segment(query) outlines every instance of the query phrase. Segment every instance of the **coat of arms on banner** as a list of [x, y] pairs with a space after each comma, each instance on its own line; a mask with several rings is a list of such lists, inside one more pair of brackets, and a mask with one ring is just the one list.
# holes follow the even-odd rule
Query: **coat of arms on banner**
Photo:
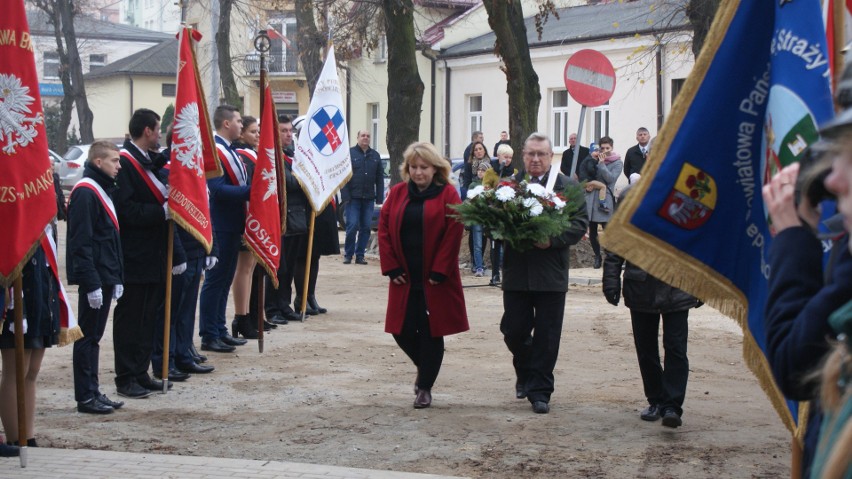
[[34, 141], [38, 133], [34, 125], [44, 122], [40, 112], [32, 116], [26, 116], [32, 113], [31, 106], [35, 99], [29, 95], [29, 87], [23, 85], [20, 78], [12, 74], [0, 74], [0, 140], [3, 152], [9, 155], [15, 154], [18, 146], [25, 147]]
[[334, 153], [343, 143], [339, 129], [344, 123], [344, 118], [337, 107], [331, 105], [320, 108], [311, 118], [311, 120], [308, 124], [308, 134], [317, 151], [323, 155], [328, 156]]
[[715, 208], [717, 199], [717, 187], [714, 179], [704, 171], [689, 163], [684, 163], [675, 185], [659, 212], [660, 216], [681, 227], [688, 230], [696, 229], [708, 221]]

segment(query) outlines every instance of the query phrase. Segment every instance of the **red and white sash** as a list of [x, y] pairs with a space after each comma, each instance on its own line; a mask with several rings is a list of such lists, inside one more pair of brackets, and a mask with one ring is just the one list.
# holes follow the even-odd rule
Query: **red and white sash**
[[168, 187], [161, 182], [152, 171], [144, 168], [142, 166], [127, 149], [121, 149], [121, 156], [128, 160], [129, 163], [134, 167], [157, 200], [161, 204], [165, 204], [168, 193]]
[[120, 230], [115, 207], [111, 199], [98, 183], [90, 178], [83, 178], [77, 183], [73, 189], [70, 197], [73, 199], [73, 193], [78, 188], [88, 188], [95, 192], [96, 195], [107, 212], [114, 225], [116, 230]]
[[253, 165], [257, 163], [257, 152], [251, 149], [247, 148], [239, 148], [235, 150], [238, 154], [247, 158]]
[[68, 299], [68, 296], [61, 279], [59, 275], [57, 256], [57, 248], [53, 239], [52, 226], [48, 225], [45, 229], [45, 233], [41, 238], [41, 245], [46, 257], [49, 268], [54, 276], [59, 286], [60, 312], [60, 346], [66, 345], [82, 337], [82, 332], [78, 331], [73, 331], [77, 326], [77, 321]]
[[231, 149], [216, 141], [217, 150], [225, 171], [229, 177], [233, 185], [237, 185], [242, 186], [246, 185], [246, 174], [244, 166], [237, 156]]

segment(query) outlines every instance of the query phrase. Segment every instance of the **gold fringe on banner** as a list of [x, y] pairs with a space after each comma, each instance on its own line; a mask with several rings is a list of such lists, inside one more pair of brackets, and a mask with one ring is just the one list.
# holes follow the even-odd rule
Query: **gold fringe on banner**
[[66, 346], [72, 344], [76, 341], [84, 337], [82, 330], [79, 326], [75, 326], [69, 329], [67, 328], [62, 328], [60, 329], [58, 346], [61, 347]]

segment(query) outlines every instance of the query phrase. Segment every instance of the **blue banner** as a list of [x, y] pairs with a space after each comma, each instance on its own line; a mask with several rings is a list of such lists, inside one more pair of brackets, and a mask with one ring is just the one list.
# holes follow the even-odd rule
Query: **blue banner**
[[654, 275], [693, 294], [738, 321], [744, 332], [744, 357], [790, 430], [797, 431], [797, 403], [785, 401], [773, 380], [765, 356], [764, 308], [767, 296], [768, 258], [771, 225], [761, 195], [761, 188], [781, 168], [800, 159], [806, 147], [818, 140], [818, 125], [832, 117], [831, 76], [825, 29], [818, 0], [731, 0], [722, 2], [707, 42], [656, 141], [642, 178], [606, 230], [605, 246]]

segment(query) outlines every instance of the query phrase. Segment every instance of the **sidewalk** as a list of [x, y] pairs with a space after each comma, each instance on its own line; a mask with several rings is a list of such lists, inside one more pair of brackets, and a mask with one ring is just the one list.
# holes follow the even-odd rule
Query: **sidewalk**
[[14, 477], [18, 479], [35, 478], [78, 478], [83, 479], [112, 478], [176, 478], [185, 479], [218, 478], [266, 478], [359, 479], [448, 479], [452, 476], [447, 476], [339, 467], [275, 461], [235, 459], [205, 457], [131, 453], [107, 451], [45, 448], [27, 448], [28, 461], [27, 468], [20, 468], [20, 458], [5, 458], [0, 461], [0, 477]]

